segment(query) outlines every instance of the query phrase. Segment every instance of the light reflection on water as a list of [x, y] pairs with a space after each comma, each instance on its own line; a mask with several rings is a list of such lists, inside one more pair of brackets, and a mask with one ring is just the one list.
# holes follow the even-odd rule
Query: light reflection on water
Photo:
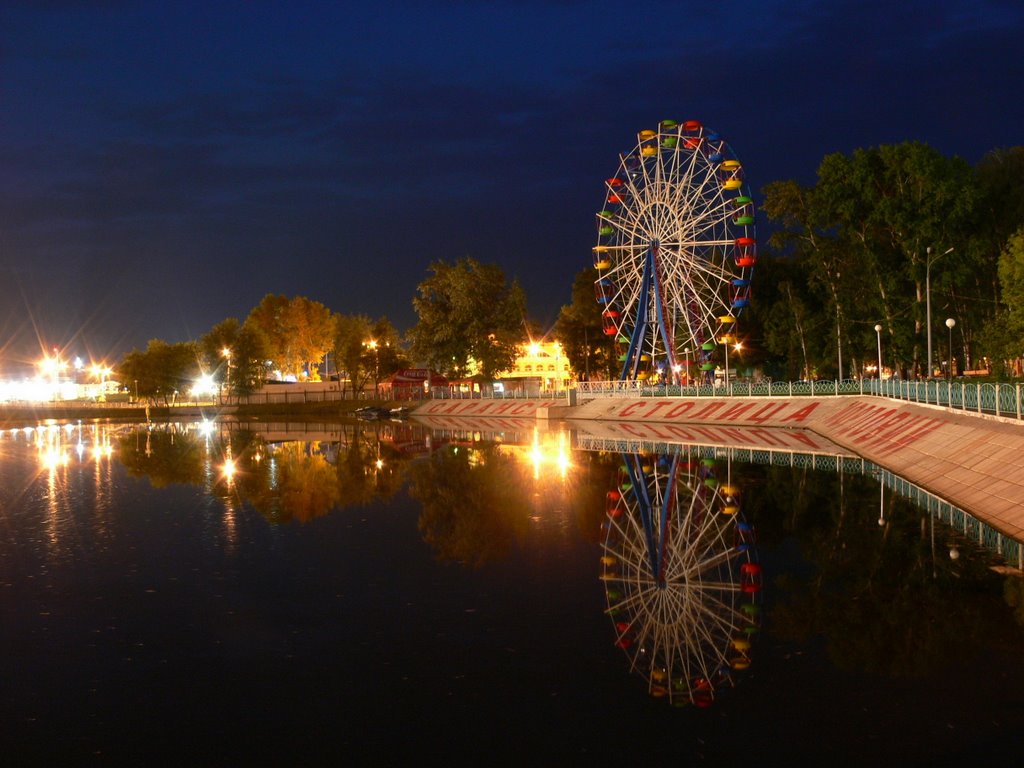
[[[535, 734], [518, 740], [538, 750], [558, 733], [566, 755], [582, 757], [601, 744], [605, 755], [628, 756], [638, 733], [652, 755], [697, 761], [734, 755], [795, 728], [791, 702], [829, 695], [834, 715], [851, 721], [828, 741], [835, 748], [868, 734], [862, 755], [912, 725], [894, 691], [910, 696], [903, 681], [888, 689], [879, 676], [916, 679], [922, 701], [935, 697], [928, 676], [942, 667], [954, 692], [946, 723], [922, 726], [917, 750], [995, 742], [1022, 718], [998, 698], [1000, 683], [987, 678], [969, 693], [957, 687], [953, 652], [972, 659], [988, 643], [1020, 640], [1000, 595], [992, 597], [984, 552], [864, 476], [807, 474], [806, 467], [744, 464], [722, 447], [590, 445], [567, 432], [513, 423], [507, 431], [430, 430], [402, 421], [372, 424], [282, 425], [266, 424], [48, 425], [0, 433], [0, 597], [4, 621], [2, 715], [23, 728], [0, 745], [37, 756], [60, 752], [149, 753], [151, 741], [178, 757], [166, 734], [184, 726], [205, 742], [249, 732], [248, 717], [264, 718], [306, 738], [307, 747], [273, 748], [267, 734], [246, 742], [253, 754], [300, 757], [333, 752], [313, 734], [334, 732], [346, 755], [368, 755], [383, 726], [397, 718], [416, 744], [447, 743], [454, 728], [467, 754], [486, 753], [500, 737], [485, 721], [531, 720]], [[862, 691], [848, 677], [875, 685], [879, 711], [866, 716]], [[674, 711], [666, 703], [712, 705], [716, 720]], [[935, 538], [962, 546], [962, 559], [936, 558]], [[1007, 690], [1024, 681], [1019, 667], [1001, 670]], [[972, 708], [990, 724], [960, 722]], [[673, 739], [656, 745], [660, 729], [672, 729]], [[787, 754], [800, 754], [792, 731]]]

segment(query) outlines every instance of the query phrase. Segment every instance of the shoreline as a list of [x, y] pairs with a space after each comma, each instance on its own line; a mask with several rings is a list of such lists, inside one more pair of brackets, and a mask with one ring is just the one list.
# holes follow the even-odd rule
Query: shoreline
[[20, 405], [0, 405], [0, 429], [10, 429], [44, 421], [76, 420], [101, 421], [145, 421], [149, 419], [169, 420], [174, 417], [189, 418], [216, 418], [224, 416], [240, 416], [249, 418], [305, 416], [347, 418], [357, 409], [367, 406], [395, 407], [399, 401], [375, 400], [335, 400], [316, 402], [260, 405], [194, 404], [169, 406], [119, 405], [91, 404], [59, 405], [47, 404], [34, 406]]
[[[788, 434], [812, 433], [908, 480], [954, 506], [963, 509], [1014, 540], [1024, 540], [1024, 423], [1000, 417], [966, 413], [938, 406], [917, 404], [874, 396], [845, 395], [840, 397], [625, 398], [597, 399], [569, 407], [564, 398], [532, 399], [456, 399], [413, 401], [355, 400], [241, 406], [212, 404], [149, 408], [149, 419], [241, 417], [252, 420], [344, 420], [355, 417], [353, 411], [364, 406], [410, 405], [413, 417], [452, 425], [479, 418], [495, 425], [581, 423], [589, 433], [596, 430], [628, 439], [661, 440], [684, 443], [699, 439], [701, 426], [713, 426], [719, 436], [739, 438], [744, 431], [766, 441], [788, 429]], [[146, 421], [145, 407], [100, 405], [48, 406], [38, 407], [0, 406], [0, 428], [9, 429], [49, 420]]]

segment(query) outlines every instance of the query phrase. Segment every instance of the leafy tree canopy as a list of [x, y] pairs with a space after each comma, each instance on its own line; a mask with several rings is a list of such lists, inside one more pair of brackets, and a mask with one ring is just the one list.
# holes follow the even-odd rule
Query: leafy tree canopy
[[517, 282], [508, 283], [500, 266], [481, 263], [471, 258], [464, 258], [452, 265], [440, 260], [429, 267], [432, 275], [420, 283], [413, 305], [419, 317], [418, 323], [410, 332], [413, 356], [435, 370], [456, 378], [465, 377], [471, 371], [471, 361], [476, 363], [479, 376], [484, 379], [491, 379], [499, 372], [511, 368], [518, 354], [518, 349], [524, 338], [525, 296]]
[[781, 352], [785, 335], [797, 337], [806, 360], [801, 367], [835, 376], [839, 349], [844, 359], [844, 378], [876, 357], [875, 324], [881, 324], [886, 365], [899, 371], [922, 373], [927, 328], [927, 298], [931, 295], [932, 323], [937, 328], [944, 317], [955, 316], [966, 343], [992, 314], [993, 305], [977, 299], [989, 295], [994, 276], [971, 245], [982, 194], [975, 172], [960, 158], [947, 158], [918, 141], [827, 155], [820, 165], [816, 184], [808, 189], [788, 180], [766, 186], [762, 211], [779, 226], [769, 243], [782, 251], [796, 267], [785, 296], [777, 295], [773, 301], [789, 303], [789, 307], [763, 308], [776, 340], [775, 349]]
[[117, 367], [117, 377], [140, 398], [168, 404], [178, 396], [186, 396], [201, 373], [199, 349], [194, 342], [172, 344], [159, 340], [150, 340], [145, 351], [134, 350], [127, 355]]
[[258, 389], [263, 385], [267, 372], [265, 364], [268, 358], [267, 345], [262, 333], [255, 325], [241, 325], [236, 318], [228, 318], [215, 326], [201, 338], [198, 344], [205, 370], [209, 372], [217, 383], [226, 387], [235, 394], [248, 394]]
[[269, 357], [280, 372], [302, 378], [308, 372], [315, 377], [314, 365], [318, 365], [335, 344], [335, 316], [321, 303], [299, 296], [290, 299], [282, 295], [268, 294], [251, 312], [245, 323], [248, 327], [256, 329], [263, 335]]
[[598, 277], [598, 271], [592, 267], [587, 267], [576, 274], [572, 289], [572, 303], [561, 308], [554, 332], [560, 342], [574, 372], [580, 379], [593, 378], [611, 379], [618, 375], [615, 358], [614, 340], [603, 333], [601, 306], [595, 299], [594, 284]]

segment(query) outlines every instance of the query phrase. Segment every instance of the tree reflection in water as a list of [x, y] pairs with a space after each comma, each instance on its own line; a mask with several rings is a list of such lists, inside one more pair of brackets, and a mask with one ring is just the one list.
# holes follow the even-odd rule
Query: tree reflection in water
[[[196, 424], [171, 424], [140, 427], [120, 434], [118, 455], [131, 476], [146, 478], [157, 489], [174, 484], [204, 485], [211, 494], [235, 505], [246, 504], [274, 523], [307, 522], [340, 508], [361, 505], [392, 496], [400, 488], [407, 459], [382, 442], [380, 434], [357, 424], [339, 427], [340, 441], [313, 441], [302, 439], [269, 442], [257, 432]], [[228, 476], [224, 468], [230, 458], [232, 469]]]
[[[902, 677], [917, 677], [938, 671], [957, 657], [969, 657], [991, 642], [1020, 643], [1019, 629], [1006, 621], [1006, 605], [1000, 602], [1000, 575], [991, 569], [992, 554], [979, 552], [973, 557], [949, 558], [947, 542], [953, 534], [908, 500], [886, 491], [870, 476], [828, 473], [804, 468], [748, 465], [744, 471], [748, 482], [761, 490], [748, 496], [747, 512], [755, 514], [762, 543], [772, 548], [783, 548], [787, 541], [796, 544], [800, 559], [774, 562], [775, 573], [769, 577], [774, 598], [768, 618], [773, 638], [801, 645], [821, 638], [833, 663], [840, 669]], [[1020, 585], [1020, 576], [1009, 576], [1007, 581]]]
[[198, 430], [175, 424], [169, 424], [159, 427], [139, 427], [120, 435], [117, 454], [120, 461], [131, 476], [147, 478], [154, 488], [162, 488], [175, 484], [187, 484], [202, 485], [205, 479], [204, 466], [206, 457], [205, 440]]
[[456, 445], [446, 446], [412, 468], [410, 495], [423, 505], [418, 527], [424, 539], [433, 549], [439, 560], [478, 567], [505, 554], [515, 540], [523, 534], [530, 515], [530, 499], [527, 490], [530, 486], [524, 465], [500, 451], [497, 445], [480, 443], [470, 447]]
[[[460, 438], [410, 424], [337, 424], [330, 439], [315, 439], [299, 425], [285, 425], [286, 440], [229, 425], [165, 424], [46, 428], [46, 451], [82, 447], [117, 444], [116, 457], [132, 477], [145, 477], [156, 488], [185, 483], [202, 487], [234, 511], [246, 505], [274, 524], [303, 523], [335, 511], [389, 499], [405, 486], [420, 506], [418, 529], [439, 560], [478, 567], [511, 551], [537, 516], [538, 493], [548, 502], [557, 492], [557, 506], [589, 542], [599, 542], [605, 490], [616, 483], [619, 455], [579, 448], [570, 455], [572, 467], [554, 486], [539, 478], [527, 439], [520, 439], [519, 454], [510, 448], [519, 436]], [[798, 646], [821, 642], [838, 668], [889, 675], [920, 676], [993, 643], [1021, 647], [1019, 622], [1024, 620], [1024, 583], [1015, 571], [991, 571], [992, 552], [951, 559], [950, 542], [966, 553], [971, 544], [922, 509], [882, 488], [873, 477], [816, 470], [808, 467], [733, 463], [734, 482], [744, 488], [743, 515], [756, 527], [762, 551], [773, 553], [764, 562], [764, 631], [777, 642]], [[229, 479], [222, 471], [228, 457], [236, 467]]]

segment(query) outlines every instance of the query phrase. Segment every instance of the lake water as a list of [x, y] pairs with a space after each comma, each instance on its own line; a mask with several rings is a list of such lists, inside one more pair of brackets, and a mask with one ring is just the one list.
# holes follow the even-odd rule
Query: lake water
[[741, 464], [725, 452], [678, 445], [644, 452], [584, 450], [571, 432], [433, 430], [406, 421], [315, 425], [162, 424], [41, 426], [0, 433], [0, 753], [7, 765], [130, 764], [140, 765], [337, 764], [600, 764], [641, 759], [655, 765], [840, 762], [921, 765], [1020, 759], [1024, 746], [1024, 591], [1019, 578], [992, 570], [999, 558], [864, 473], [815, 471], [804, 461]]

